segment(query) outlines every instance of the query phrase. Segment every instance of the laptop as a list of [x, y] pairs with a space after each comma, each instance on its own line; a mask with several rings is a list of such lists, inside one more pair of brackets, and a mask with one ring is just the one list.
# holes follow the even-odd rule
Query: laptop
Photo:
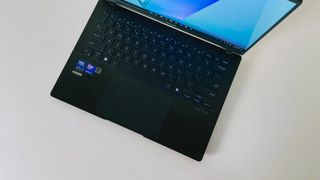
[[202, 160], [227, 95], [243, 55], [281, 21], [297, 8], [301, 4], [302, 0], [193, 0], [99, 0], [82, 34], [52, 91], [51, 96], [104, 119], [111, 121], [173, 150], [198, 161]]

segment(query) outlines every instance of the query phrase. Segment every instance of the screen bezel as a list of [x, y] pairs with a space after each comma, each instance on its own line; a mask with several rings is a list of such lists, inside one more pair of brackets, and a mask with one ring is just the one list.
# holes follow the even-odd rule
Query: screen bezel
[[294, 7], [278, 21], [260, 37], [250, 46], [246, 49], [243, 49], [236, 46], [232, 44], [215, 37], [206, 34], [194, 29], [185, 26], [181, 26], [180, 23], [174, 21], [157, 14], [153, 12], [139, 7], [124, 0], [109, 0], [130, 10], [132, 10], [142, 14], [143, 15], [155, 20], [159, 21], [171, 27], [179, 30], [185, 33], [190, 34], [194, 36], [199, 38], [199, 39], [219, 46], [227, 50], [227, 51], [242, 55], [246, 53], [249, 50], [257, 43], [262, 39], [280, 23], [301, 5], [303, 0], [287, 0], [297, 4]]

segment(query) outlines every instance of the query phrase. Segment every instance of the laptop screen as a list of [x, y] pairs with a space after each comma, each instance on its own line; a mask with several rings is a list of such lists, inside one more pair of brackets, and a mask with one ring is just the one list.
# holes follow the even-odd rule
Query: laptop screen
[[181, 25], [188, 27], [214, 38], [221, 40], [226, 44], [235, 48], [246, 50], [249, 48], [262, 36], [298, 4], [288, 0], [124, 0], [127, 2], [177, 22]]

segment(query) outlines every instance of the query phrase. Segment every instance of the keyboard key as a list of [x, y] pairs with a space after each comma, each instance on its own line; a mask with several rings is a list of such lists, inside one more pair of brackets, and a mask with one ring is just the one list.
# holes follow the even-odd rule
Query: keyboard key
[[173, 87], [173, 90], [174, 94], [179, 95], [181, 94], [181, 89], [178, 87]]
[[193, 102], [195, 102], [197, 104], [201, 104], [202, 103], [201, 100], [197, 99], [198, 98], [193, 98]]
[[114, 57], [118, 59], [121, 59], [123, 55], [123, 53], [119, 51], [117, 51], [116, 53], [115, 51]]
[[172, 84], [168, 83], [165, 83], [163, 87], [168, 91], [172, 91], [173, 89], [173, 88]]
[[110, 65], [115, 66], [113, 67], [118, 67], [118, 66], [120, 63], [120, 61], [116, 59], [112, 59], [110, 63]]
[[[115, 24], [116, 20], [114, 19], [108, 19], [107, 18], [106, 23], [108, 26], [113, 26]], [[111, 16], [110, 15], [110, 17], [111, 17]]]
[[222, 75], [219, 73], [214, 73], [213, 78], [217, 80], [222, 80]]
[[133, 64], [135, 67], [139, 67], [141, 62], [141, 60], [139, 59], [135, 59], [133, 60]]
[[176, 80], [176, 75], [172, 73], [168, 73], [168, 78], [167, 76], [168, 80], [169, 81], [174, 83]]
[[205, 102], [203, 102], [203, 106], [208, 109], [211, 109], [212, 108], [212, 104]]
[[114, 36], [116, 32], [115, 29], [111, 28], [109, 28], [106, 33], [107, 36], [112, 37]]
[[204, 71], [204, 75], [207, 77], [211, 77], [212, 75], [212, 71], [208, 69], [205, 69]]
[[131, 56], [128, 54], [124, 54], [123, 58], [123, 62], [126, 63], [131, 63]]
[[115, 42], [114, 40], [113, 47], [117, 49], [121, 49], [123, 43], [121, 41], [117, 40]]
[[124, 33], [120, 32], [118, 32], [117, 34], [116, 32], [115, 38], [119, 40], [123, 40], [124, 36]]
[[175, 72], [177, 73], [175, 74], [182, 75], [184, 74], [184, 70], [180, 67], [178, 67]]
[[124, 25], [124, 32], [129, 33], [131, 33], [131, 29], [130, 26], [126, 25], [125, 27]]
[[194, 66], [194, 63], [192, 62], [188, 62], [186, 66], [188, 68], [186, 69], [193, 70]]
[[227, 69], [224, 67], [220, 65], [217, 67], [217, 70], [222, 73], [226, 72]]
[[103, 56], [102, 60], [106, 63], [109, 64], [112, 58], [110, 57], [112, 56], [105, 55], [107, 56]]
[[166, 78], [167, 73], [164, 71], [160, 71], [160, 73], [159, 73], [161, 78]]
[[214, 63], [217, 64], [219, 64], [221, 61], [222, 60], [218, 57], [214, 57], [216, 58], [212, 58], [214, 59]]
[[182, 93], [184, 97], [190, 100], [192, 100], [194, 94], [192, 90], [188, 89], [182, 89], [181, 93]]
[[122, 49], [125, 53], [129, 53], [131, 49], [130, 45], [125, 43], [124, 44], [122, 47]]
[[141, 38], [142, 40], [147, 41], [148, 41], [149, 38], [147, 34], [146, 33], [142, 33]]
[[184, 53], [184, 52], [180, 47], [177, 51], [177, 52], [179, 55], [183, 55]]
[[174, 70], [174, 65], [173, 64], [169, 64], [167, 68], [169, 70], [167, 71], [173, 72]]
[[102, 15], [108, 17], [110, 15], [108, 11], [105, 10], [101, 12]]
[[148, 51], [150, 49], [150, 45], [146, 43], [143, 43], [142, 45], [142, 49], [146, 51]]
[[175, 55], [171, 54], [169, 55], [168, 56], [168, 62], [172, 64], [175, 64], [176, 59]]
[[211, 86], [211, 88], [216, 90], [220, 88], [220, 84], [216, 82], [212, 82], [210, 86]]
[[141, 67], [143, 71], [148, 71], [150, 66], [149, 63], [148, 63], [144, 61], [141, 63]]
[[133, 48], [131, 52], [132, 56], [137, 57], [139, 56], [140, 52], [140, 50], [136, 48]]
[[212, 61], [207, 59], [205, 59], [204, 62], [204, 66], [208, 68], [212, 65]]
[[203, 71], [203, 67], [199, 65], [198, 64], [195, 68], [195, 72], [199, 74], [201, 74]]
[[179, 75], [176, 79], [176, 81], [177, 85], [182, 87], [182, 85], [183, 87], [185, 83], [185, 79], [180, 76]]
[[136, 47], [137, 48], [139, 48], [141, 45], [141, 41], [137, 39], [134, 39], [132, 43], [132, 45]]
[[107, 45], [111, 46], [113, 43], [114, 39], [111, 37], [106, 37], [105, 42]]
[[191, 59], [193, 58], [193, 54], [192, 56], [191, 52], [187, 52], [186, 57], [186, 58], [190, 60]]
[[139, 30], [135, 29], [134, 28], [133, 35], [133, 36], [138, 37], [140, 36], [140, 34]]
[[129, 35], [130, 36], [126, 36], [124, 40], [124, 42], [126, 42], [130, 44], [132, 42], [133, 38]]
[[203, 100], [204, 99], [202, 95], [198, 94], [195, 94], [194, 97], [200, 100]]
[[105, 45], [104, 44], [94, 40], [89, 40], [88, 45], [89, 47], [93, 48], [93, 49], [98, 51], [103, 52], [105, 48]]
[[150, 43], [154, 44], [152, 45], [157, 45], [158, 41], [156, 38], [151, 38]]
[[164, 59], [166, 58], [167, 54], [167, 52], [163, 51], [160, 53], [160, 57]]
[[93, 50], [90, 48], [84, 48], [82, 52], [82, 54], [86, 56], [91, 57]]
[[168, 48], [169, 51], [174, 52], [175, 52], [175, 47], [171, 45], [169, 45]]
[[207, 97], [211, 98], [215, 98], [216, 97], [216, 93], [213, 91], [207, 88], [201, 86], [198, 86], [195, 88], [195, 92]]
[[107, 48], [105, 52], [106, 55], [112, 56], [115, 51], [113, 48]]
[[105, 36], [104, 34], [98, 31], [94, 31], [96, 32], [92, 33], [92, 38], [98, 41], [103, 41]]
[[96, 26], [96, 30], [102, 33], [106, 33], [105, 32], [107, 28], [107, 26], [103, 24], [97, 24]]
[[157, 55], [158, 55], [159, 51], [160, 50], [156, 47], [152, 47], [154, 48], [151, 48], [151, 52]]
[[142, 60], [146, 61], [148, 57], [148, 54], [144, 52], [143, 51], [140, 55], [141, 60]]
[[183, 94], [183, 98], [184, 96], [187, 100], [191, 100], [193, 98], [188, 94]]
[[185, 89], [193, 90], [195, 85], [193, 82], [189, 81], [187, 81], [185, 87], [187, 88]]
[[230, 63], [230, 61], [228, 60], [222, 60], [222, 64], [227, 65], [231, 64]]
[[108, 17], [106, 15], [102, 15], [104, 16], [99, 17], [97, 21], [98, 22], [102, 24], [104, 24], [106, 21]]
[[152, 74], [156, 75], [158, 71], [158, 68], [156, 66], [152, 66], [150, 71], [151, 71]]
[[182, 67], [184, 66], [185, 62], [185, 60], [181, 59], [178, 60], [178, 65]]
[[156, 64], [157, 63], [157, 59], [155, 57], [151, 57], [150, 60], [150, 61], [152, 64]]
[[164, 61], [160, 61], [158, 65], [160, 67], [158, 68], [164, 69], [166, 66], [166, 62]]
[[118, 16], [114, 14], [110, 14], [110, 18], [114, 20], [118, 18]]
[[207, 54], [205, 55], [207, 59], [212, 59], [213, 57], [213, 55], [211, 54]]
[[102, 53], [97, 51], [94, 51], [93, 55], [91, 56], [95, 59], [100, 59], [100, 58], [102, 55]]
[[[123, 26], [120, 22], [116, 22], [114, 25], [114, 27], [120, 30], [124, 27]], [[119, 20], [119, 19], [118, 18], [118, 20]]]

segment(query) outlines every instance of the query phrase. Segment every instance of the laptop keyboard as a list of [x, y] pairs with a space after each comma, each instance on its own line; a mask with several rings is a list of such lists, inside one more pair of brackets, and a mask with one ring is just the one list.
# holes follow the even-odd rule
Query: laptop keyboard
[[229, 59], [224, 59], [200, 49], [178, 39], [165, 35], [159, 31], [141, 25], [122, 17], [105, 11], [96, 22], [95, 30], [91, 34], [86, 46], [82, 51], [83, 55], [104, 63], [109, 66], [133, 73], [140, 74], [148, 79], [149, 83], [175, 95], [180, 96], [207, 109], [213, 108], [214, 102], [221, 87], [221, 83], [230, 63]]

